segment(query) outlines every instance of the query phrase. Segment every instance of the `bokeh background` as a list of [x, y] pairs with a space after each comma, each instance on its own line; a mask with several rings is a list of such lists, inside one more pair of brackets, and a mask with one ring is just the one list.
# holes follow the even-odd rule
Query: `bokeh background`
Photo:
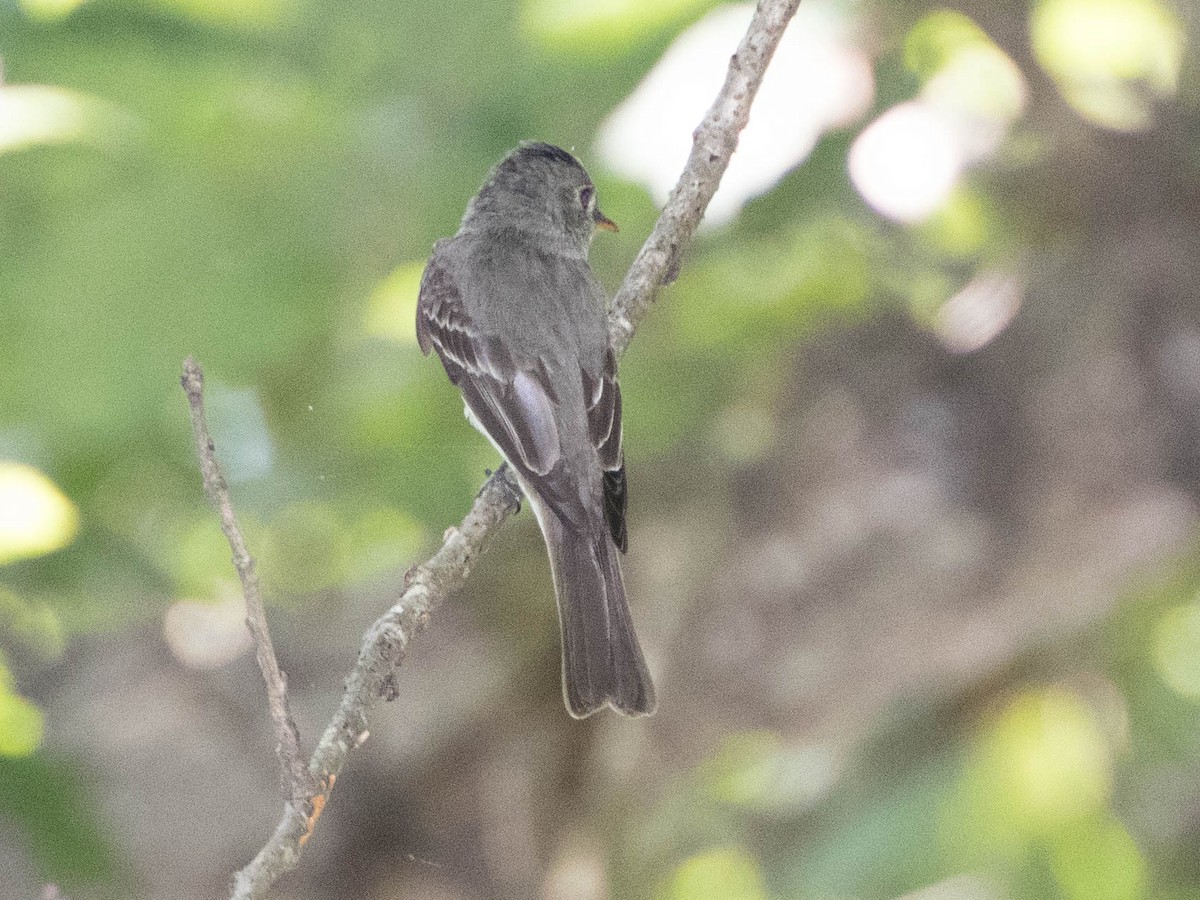
[[[527, 511], [505, 527], [463, 593], [441, 609], [402, 670], [399, 699], [375, 712], [370, 741], [351, 757], [301, 866], [273, 891], [281, 898], [655, 898], [661, 900], [816, 898], [1182, 900], [1200, 895], [1200, 7], [1190, 0], [968, 0], [950, 7], [893, 0], [803, 0], [707, 225], [622, 361], [631, 503], [628, 591], [661, 696], [653, 719], [570, 721], [560, 702], [557, 631], [544, 548]], [[650, 228], [750, 11], [703, 0], [440, 2], [274, 0], [0, 0], [0, 897], [215, 898], [267, 837], [281, 810], [273, 743], [227, 549], [202, 495], [177, 376], [188, 352], [206, 366], [214, 434], [260, 567], [302, 734], [310, 745], [331, 713], [363, 631], [467, 507], [496, 456], [463, 422], [457, 394], [412, 336], [417, 280], [433, 240], [449, 234], [489, 167], [521, 138], [575, 147], [622, 233], [597, 239], [592, 262], [612, 291]]]

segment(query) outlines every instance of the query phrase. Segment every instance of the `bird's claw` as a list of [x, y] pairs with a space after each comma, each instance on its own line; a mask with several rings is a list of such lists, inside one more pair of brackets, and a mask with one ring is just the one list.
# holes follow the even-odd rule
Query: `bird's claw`
[[522, 507], [523, 493], [521, 489], [509, 475], [509, 468], [506, 461], [496, 471], [493, 479], [503, 494], [505, 503], [512, 508], [515, 513], [519, 513]]

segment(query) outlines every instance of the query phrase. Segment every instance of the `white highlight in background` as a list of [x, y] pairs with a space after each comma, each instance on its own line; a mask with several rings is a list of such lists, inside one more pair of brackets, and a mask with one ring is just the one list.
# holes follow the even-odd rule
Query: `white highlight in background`
[[928, 217], [945, 202], [966, 170], [995, 154], [1027, 103], [1027, 91], [1023, 75], [1009, 57], [975, 24], [960, 14], [944, 11], [930, 14], [910, 32], [909, 39], [933, 40], [929, 32], [942, 32], [942, 42], [958, 44], [951, 49], [943, 46], [944, 59], [936, 72], [930, 73], [918, 97], [888, 109], [863, 130], [852, 146], [847, 160], [851, 181], [867, 203], [883, 216], [903, 223], [916, 223]]
[[167, 610], [163, 622], [163, 636], [173, 656], [186, 667], [196, 669], [214, 669], [226, 665], [250, 650], [254, 644], [246, 623], [246, 609], [242, 598], [231, 596], [217, 603], [209, 603], [185, 599], [174, 602]]
[[1024, 293], [1025, 280], [1021, 275], [999, 271], [982, 271], [938, 310], [934, 328], [946, 348], [952, 352], [968, 353], [982, 348], [1003, 332], [1019, 311]]
[[[807, 157], [825, 132], [852, 124], [868, 111], [875, 92], [870, 59], [855, 44], [847, 16], [831, 3], [815, 0], [802, 4], [772, 60], [733, 159], [705, 216], [710, 225], [732, 219], [748, 199], [764, 192]], [[735, 51], [754, 11], [750, 4], [718, 8], [680, 36], [641, 83], [601, 127], [598, 150], [609, 168], [646, 186], [658, 204], [665, 202], [691, 149], [692, 134], [724, 80], [729, 57]]]
[[962, 173], [966, 160], [951, 124], [936, 109], [918, 102], [909, 102], [892, 107], [867, 127], [853, 143], [848, 158], [849, 171], [852, 182], [866, 201], [881, 214], [902, 222], [917, 222], [931, 214], [946, 200]]

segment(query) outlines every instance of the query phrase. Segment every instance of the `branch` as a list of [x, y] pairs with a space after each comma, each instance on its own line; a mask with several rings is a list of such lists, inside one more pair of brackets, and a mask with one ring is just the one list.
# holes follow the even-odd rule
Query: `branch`
[[389, 701], [396, 696], [395, 672], [405, 658], [411, 640], [425, 628], [431, 614], [441, 602], [464, 585], [475, 558], [482, 552], [491, 533], [519, 507], [520, 489], [505, 465], [486, 482], [460, 526], [448, 528], [442, 547], [426, 562], [406, 573], [402, 598], [366, 631], [357, 662], [346, 680], [340, 705], [313, 753], [307, 770], [317, 787], [306, 803], [290, 801], [272, 837], [249, 864], [235, 875], [232, 896], [235, 900], [259, 899], [278, 877], [296, 866], [348, 753], [368, 739], [368, 711], [380, 697]]
[[312, 785], [300, 746], [298, 730], [291, 716], [287, 698], [286, 677], [279, 667], [267, 623], [255, 563], [248, 550], [233, 508], [228, 487], [216, 458], [214, 444], [209, 433], [203, 399], [203, 371], [191, 356], [185, 360], [181, 382], [188, 399], [193, 433], [199, 457], [205, 493], [219, 514], [223, 531], [233, 554], [233, 563], [241, 582], [247, 613], [246, 623], [255, 643], [257, 661], [266, 684], [269, 707], [277, 738], [277, 749], [281, 770], [281, 784], [286, 798], [293, 802], [305, 802], [312, 794]]
[[[297, 864], [348, 753], [368, 739], [368, 713], [377, 700], [395, 698], [395, 675], [413, 638], [423, 630], [436, 607], [465, 584], [473, 561], [483, 552], [492, 534], [519, 507], [520, 489], [505, 465], [483, 485], [463, 523], [447, 531], [442, 547], [426, 562], [409, 570], [400, 599], [365, 633], [358, 659], [346, 682], [339, 708], [318, 743], [305, 772], [306, 791], [296, 793], [299, 742], [287, 708], [286, 686], [271, 647], [252, 561], [246, 551], [203, 422], [199, 367], [190, 359], [185, 364], [184, 385], [189, 397], [207, 490], [219, 511], [242, 581], [280, 744], [280, 756], [290, 790], [282, 819], [268, 842], [248, 865], [234, 876], [232, 900], [252, 900], [263, 896], [273, 882]], [[725, 83], [695, 133], [690, 157], [654, 229], [634, 261], [610, 307], [610, 335], [617, 355], [622, 355], [660, 287], [673, 281], [678, 273], [682, 251], [693, 236], [729, 162], [767, 66], [800, 0], [760, 0], [750, 25], [730, 63]]]
[[610, 336], [617, 356], [624, 353], [659, 288], [674, 281], [679, 272], [682, 252], [696, 231], [737, 146], [740, 133], [748, 122], [751, 105], [786, 27], [798, 7], [800, 0], [760, 0], [746, 34], [730, 60], [724, 85], [693, 135], [693, 146], [685, 167], [655, 226], [634, 261], [610, 307]]

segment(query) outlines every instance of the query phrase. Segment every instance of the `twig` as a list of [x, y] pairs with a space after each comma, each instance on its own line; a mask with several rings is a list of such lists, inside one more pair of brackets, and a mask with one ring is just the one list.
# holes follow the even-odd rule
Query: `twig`
[[216, 458], [214, 444], [209, 433], [204, 406], [202, 369], [191, 356], [184, 361], [181, 383], [188, 398], [192, 429], [198, 453], [205, 492], [210, 502], [218, 510], [222, 529], [233, 554], [233, 563], [241, 582], [247, 613], [246, 623], [255, 643], [257, 661], [266, 684], [269, 707], [277, 738], [277, 749], [281, 770], [281, 784], [286, 798], [293, 803], [305, 803], [312, 795], [312, 784], [300, 745], [298, 730], [289, 710], [285, 674], [280, 670], [267, 624], [255, 562], [248, 550], [233, 508], [228, 486]]
[[[395, 674], [413, 638], [423, 630], [435, 608], [464, 584], [474, 560], [483, 552], [493, 532], [518, 508], [519, 488], [505, 465], [484, 484], [462, 524], [449, 530], [441, 547], [426, 563], [409, 570], [400, 599], [367, 630], [335, 716], [323, 734], [307, 766], [308, 794], [291, 794], [275, 832], [251, 862], [234, 876], [232, 900], [252, 900], [263, 896], [275, 879], [296, 866], [348, 753], [368, 738], [368, 712], [378, 699], [395, 697]], [[725, 83], [694, 135], [694, 145], [686, 165], [652, 233], [634, 261], [610, 307], [610, 332], [617, 355], [623, 354], [659, 287], [675, 279], [683, 247], [690, 241], [726, 169], [767, 66], [800, 0], [760, 0], [748, 30], [731, 61]], [[271, 698], [272, 716], [282, 715], [280, 754], [295, 785], [293, 760], [299, 760], [299, 744], [287, 710], [284, 680], [273, 660], [251, 560], [237, 531], [227, 492], [217, 492], [217, 505], [249, 600], [252, 587], [261, 620], [260, 661], [267, 655], [272, 665], [262, 665]], [[204, 422], [198, 387], [199, 369], [190, 359], [185, 365], [184, 384], [192, 404], [193, 422]], [[210, 464], [217, 484], [223, 487], [206, 431], [200, 441], [202, 468]], [[195, 371], [196, 391], [189, 387], [189, 371]], [[209, 470], [205, 467], [205, 483], [211, 494]], [[291, 737], [285, 753], [284, 730]]]
[[394, 673], [405, 658], [411, 640], [424, 629], [433, 610], [466, 582], [470, 569], [492, 532], [517, 509], [521, 492], [504, 465], [486, 483], [460, 526], [450, 529], [440, 549], [427, 562], [408, 571], [401, 599], [372, 625], [364, 636], [358, 659], [346, 682], [340, 705], [313, 753], [308, 772], [319, 787], [308, 805], [289, 802], [272, 837], [249, 864], [235, 875], [232, 898], [242, 900], [261, 897], [273, 881], [296, 865], [348, 753], [368, 739], [368, 712], [378, 699], [395, 699]]

